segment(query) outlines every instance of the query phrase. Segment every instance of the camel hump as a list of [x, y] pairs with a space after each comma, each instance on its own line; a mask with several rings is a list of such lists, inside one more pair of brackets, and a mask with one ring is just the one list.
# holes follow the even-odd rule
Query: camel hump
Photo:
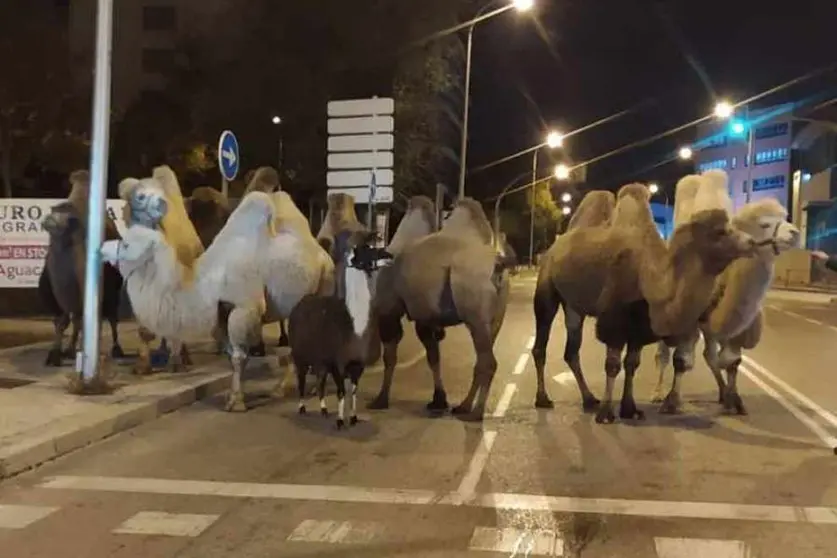
[[728, 187], [728, 177], [726, 172], [720, 169], [713, 169], [703, 173], [700, 178], [702, 183], [695, 196], [694, 201], [694, 212], [718, 209], [723, 210], [729, 214], [732, 214], [732, 201]]
[[648, 203], [650, 200], [650, 191], [646, 186], [640, 183], [633, 183], [622, 186], [619, 190], [616, 197], [617, 202], [622, 199], [628, 197], [632, 198], [638, 202], [643, 203]]
[[650, 194], [647, 188], [641, 184], [629, 184], [622, 187], [617, 195], [617, 200], [615, 209], [613, 215], [613, 226], [638, 226], [650, 230], [656, 231], [656, 226], [654, 222], [649, 203], [650, 198]]
[[257, 191], [263, 192], [269, 194], [281, 189], [279, 174], [277, 170], [268, 166], [263, 166], [255, 170], [247, 183], [247, 187], [245, 191], [245, 195], [252, 192]]
[[455, 205], [453, 210], [441, 227], [444, 232], [456, 235], [465, 233], [476, 234], [481, 241], [486, 244], [491, 244], [493, 241], [493, 231], [481, 204], [472, 198], [466, 197], [458, 200]]
[[676, 186], [675, 191], [673, 218], [673, 223], [675, 228], [690, 221], [694, 212], [694, 203], [697, 193], [701, 186], [702, 182], [701, 177], [697, 175], [687, 175], [679, 180]]
[[581, 201], [576, 211], [572, 216], [568, 225], [567, 230], [572, 230], [576, 228], [585, 227], [608, 226], [611, 221], [616, 202], [616, 198], [612, 192], [603, 190], [595, 190], [588, 193]]

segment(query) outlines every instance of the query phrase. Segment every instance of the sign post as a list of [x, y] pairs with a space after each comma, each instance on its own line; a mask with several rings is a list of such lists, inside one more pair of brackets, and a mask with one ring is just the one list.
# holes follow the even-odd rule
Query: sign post
[[222, 178], [222, 193], [228, 197], [228, 188], [229, 182], [235, 179], [239, 170], [240, 162], [240, 158], [239, 145], [236, 136], [230, 130], [224, 130], [220, 136], [218, 150], [218, 162], [219, 168]]
[[332, 101], [328, 103], [327, 111], [328, 115], [327, 178], [328, 193], [344, 193], [353, 196], [356, 203], [368, 204], [367, 225], [371, 231], [374, 227], [380, 229], [378, 220], [375, 215], [376, 204], [389, 204], [393, 202], [394, 164], [394, 100], [390, 98], [372, 97], [373, 98]]

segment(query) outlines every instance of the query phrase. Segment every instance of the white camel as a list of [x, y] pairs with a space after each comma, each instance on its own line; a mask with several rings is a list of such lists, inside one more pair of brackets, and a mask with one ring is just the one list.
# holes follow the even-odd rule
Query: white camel
[[[772, 197], [744, 205], [732, 219], [733, 227], [752, 236], [758, 248], [754, 256], [736, 259], [716, 280], [710, 306], [701, 318], [698, 331], [678, 345], [675, 350], [675, 369], [690, 368], [694, 360], [695, 347], [701, 332], [704, 339], [704, 358], [717, 382], [719, 390], [719, 401], [726, 411], [747, 414], [737, 389], [737, 373], [743, 350], [753, 349], [760, 341], [762, 321], [762, 304], [772, 281], [776, 256], [799, 245], [800, 231], [787, 220], [787, 210]], [[670, 357], [669, 348], [661, 341], [656, 357], [659, 377], [654, 396], [654, 401], [662, 401], [663, 384]], [[691, 219], [690, 203], [687, 196], [675, 217], [675, 228]], [[674, 381], [673, 397], [679, 401], [680, 382]], [[727, 382], [723, 380], [722, 369], [727, 372]]]

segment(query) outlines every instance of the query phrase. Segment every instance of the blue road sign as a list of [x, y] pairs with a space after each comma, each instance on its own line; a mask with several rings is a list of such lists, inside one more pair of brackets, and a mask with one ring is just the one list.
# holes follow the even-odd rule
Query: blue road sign
[[218, 162], [222, 177], [228, 181], [232, 181], [237, 175], [239, 168], [240, 161], [239, 156], [239, 145], [235, 136], [231, 131], [225, 130], [221, 135], [219, 140], [218, 155]]

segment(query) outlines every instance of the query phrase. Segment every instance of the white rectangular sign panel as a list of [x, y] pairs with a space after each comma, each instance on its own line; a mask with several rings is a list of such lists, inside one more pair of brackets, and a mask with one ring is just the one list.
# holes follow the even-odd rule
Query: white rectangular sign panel
[[395, 106], [393, 98], [369, 98], [367, 99], [357, 99], [332, 101], [328, 103], [327, 108], [329, 117], [337, 117], [371, 115], [379, 114], [384, 115], [393, 114]]
[[[368, 187], [357, 187], [355, 188], [328, 188], [328, 194], [339, 193], [347, 194], [353, 196], [356, 204], [365, 204], [369, 203], [369, 195], [370, 191]], [[394, 196], [393, 188], [389, 186], [379, 186], [376, 188], [375, 203], [377, 204], [392, 203]]]
[[394, 118], [391, 116], [368, 116], [366, 117], [344, 118], [329, 118], [327, 125], [328, 135], [361, 134], [386, 133], [392, 133], [394, 130]]
[[368, 169], [375, 168], [379, 169], [392, 168], [394, 163], [393, 154], [391, 151], [383, 151], [373, 152], [346, 153], [336, 153], [328, 154], [327, 163], [329, 169]]
[[[368, 169], [364, 170], [327, 171], [327, 185], [329, 190], [334, 187], [359, 187], [363, 186], [368, 187], [371, 181], [372, 170]], [[379, 186], [390, 186], [395, 182], [392, 169], [379, 169], [375, 171], [376, 183]]]
[[[44, 262], [49, 241], [49, 236], [43, 229], [41, 223], [50, 212], [52, 207], [67, 200], [64, 199], [45, 199], [13, 198], [0, 200], [0, 288], [36, 288]], [[121, 218], [124, 201], [120, 199], [106, 201], [109, 216], [115, 221], [120, 234], [124, 231], [124, 224]]]
[[386, 133], [388, 134], [332, 136], [328, 138], [327, 148], [329, 152], [356, 152], [382, 150], [394, 150], [394, 134]]

